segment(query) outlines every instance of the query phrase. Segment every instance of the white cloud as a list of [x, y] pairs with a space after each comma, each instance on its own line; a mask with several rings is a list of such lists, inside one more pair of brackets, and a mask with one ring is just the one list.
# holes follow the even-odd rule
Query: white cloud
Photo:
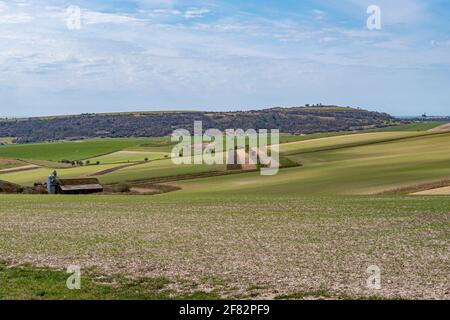
[[183, 15], [186, 19], [202, 18], [203, 17], [211, 11], [208, 9], [204, 9], [204, 8], [202, 9], [190, 9], [185, 11]]
[[1, 11], [0, 14], [0, 24], [17, 24], [28, 23], [32, 21], [33, 19], [32, 15], [19, 13], [17, 14], [1, 14]]
[[8, 8], [5, 2], [1, 1], [0, 2], [0, 13], [5, 12], [7, 9]]
[[[314, 12], [310, 20], [306, 21], [237, 12], [225, 14], [216, 7], [208, 8], [179, 6], [173, 1], [139, 1], [140, 6], [137, 12], [102, 12], [92, 7], [83, 8], [82, 29], [74, 31], [68, 30], [65, 23], [66, 7], [47, 2], [41, 7], [32, 2], [27, 6], [18, 7], [12, 2], [2, 8], [0, 0], [0, 19], [6, 16], [16, 24], [4, 24], [0, 30], [0, 88], [10, 88], [8, 98], [11, 105], [34, 104], [40, 99], [54, 105], [65, 105], [60, 101], [70, 96], [74, 104], [98, 106], [102, 108], [147, 106], [164, 107], [207, 107], [224, 103], [228, 107], [273, 105], [314, 101], [324, 94], [332, 102], [342, 102], [344, 94], [363, 96], [350, 88], [366, 83], [368, 87], [380, 85], [371, 81], [390, 80], [384, 74], [397, 72], [396, 80], [409, 80], [404, 70], [432, 70], [437, 65], [450, 68], [447, 39], [434, 35], [430, 38], [416, 32], [397, 34], [387, 28], [379, 32], [371, 32], [361, 27], [352, 27], [331, 23], [332, 12], [325, 9]], [[207, 15], [209, 19], [195, 20]]]
[[120, 24], [140, 22], [142, 21], [140, 19], [124, 15], [106, 13], [91, 11], [83, 11], [82, 16], [82, 22], [87, 25], [94, 24]]

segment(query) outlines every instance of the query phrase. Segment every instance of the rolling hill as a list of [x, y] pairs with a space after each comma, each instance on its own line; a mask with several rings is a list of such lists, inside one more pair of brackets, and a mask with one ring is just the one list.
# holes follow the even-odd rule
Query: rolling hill
[[215, 128], [222, 130], [231, 129], [278, 129], [282, 132], [296, 135], [323, 132], [331, 132], [380, 128], [399, 122], [388, 114], [347, 107], [329, 106], [318, 106], [316, 107], [273, 108], [265, 110], [239, 112], [146, 112], [107, 114], [86, 114], [70, 116], [17, 119], [6, 119], [0, 120], [0, 137], [15, 137], [16, 142], [23, 143], [85, 138], [108, 137], [118, 138], [123, 137], [159, 137], [171, 134], [174, 129], [182, 128], [192, 131], [195, 120], [202, 120], [204, 129]]

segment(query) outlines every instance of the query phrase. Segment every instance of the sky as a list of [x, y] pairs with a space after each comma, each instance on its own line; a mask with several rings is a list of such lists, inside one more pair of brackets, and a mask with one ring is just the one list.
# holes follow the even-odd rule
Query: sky
[[[446, 0], [239, 0], [183, 0], [103, 0], [33, 0], [0, 1], [0, 117], [13, 117], [104, 112], [168, 110], [201, 110], [218, 111], [259, 109], [277, 106], [299, 106], [318, 103], [360, 107], [397, 115], [450, 115], [450, 2]], [[380, 7], [381, 29], [369, 29], [367, 25], [369, 4]]]

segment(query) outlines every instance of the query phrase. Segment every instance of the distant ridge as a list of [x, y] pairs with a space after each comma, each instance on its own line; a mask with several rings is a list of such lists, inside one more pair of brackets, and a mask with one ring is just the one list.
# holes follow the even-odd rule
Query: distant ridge
[[16, 142], [23, 143], [59, 140], [104, 137], [150, 137], [170, 135], [176, 129], [180, 128], [192, 130], [194, 121], [199, 120], [203, 121], [204, 129], [215, 128], [222, 130], [229, 129], [279, 129], [282, 133], [295, 134], [308, 134], [320, 132], [359, 130], [384, 127], [395, 124], [398, 120], [386, 113], [372, 112], [358, 108], [344, 107], [329, 105], [319, 106], [291, 107], [277, 107], [261, 110], [226, 112], [170, 111], [131, 112], [119, 113], [88, 114], [12, 119], [0, 119], [0, 137], [14, 137]]

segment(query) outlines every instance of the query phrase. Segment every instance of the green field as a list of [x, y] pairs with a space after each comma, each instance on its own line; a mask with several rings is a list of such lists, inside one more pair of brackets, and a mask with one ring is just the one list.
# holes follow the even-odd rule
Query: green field
[[28, 163], [19, 160], [11, 159], [0, 159], [0, 170], [15, 168], [28, 165]]
[[[450, 133], [443, 133], [424, 136], [411, 136], [407, 139], [394, 140], [385, 142], [386, 134], [382, 133], [378, 142], [374, 144], [374, 134], [364, 134], [367, 144], [361, 144], [362, 136], [340, 137], [333, 138], [335, 147], [327, 140], [295, 143], [281, 146], [281, 150], [286, 153], [291, 160], [302, 163], [303, 167], [283, 169], [277, 175], [264, 177], [256, 173], [247, 173], [236, 176], [225, 176], [185, 181], [177, 184], [183, 188], [179, 193], [194, 194], [220, 194], [224, 193], [231, 194], [241, 193], [256, 194], [299, 194], [372, 194], [402, 187], [446, 179], [450, 179]], [[391, 134], [387, 135], [392, 138]]]
[[73, 142], [59, 142], [19, 145], [12, 145], [0, 146], [0, 158], [28, 159], [57, 161], [66, 160], [80, 160], [89, 159], [98, 156], [111, 153], [132, 147], [138, 147], [144, 144], [148, 144], [153, 145], [165, 138], [133, 138], [127, 139], [107, 139], [85, 140]]
[[[32, 186], [36, 182], [46, 182], [49, 175], [51, 175], [54, 170], [53, 168], [40, 168], [38, 169], [21, 172], [17, 172], [4, 174], [0, 174], [0, 180], [3, 180], [27, 186]], [[118, 165], [112, 164], [107, 165], [96, 165], [80, 167], [62, 169], [62, 168], [57, 169], [58, 175], [61, 178], [74, 178], [85, 177], [100, 171], [109, 169], [113, 168]]]

